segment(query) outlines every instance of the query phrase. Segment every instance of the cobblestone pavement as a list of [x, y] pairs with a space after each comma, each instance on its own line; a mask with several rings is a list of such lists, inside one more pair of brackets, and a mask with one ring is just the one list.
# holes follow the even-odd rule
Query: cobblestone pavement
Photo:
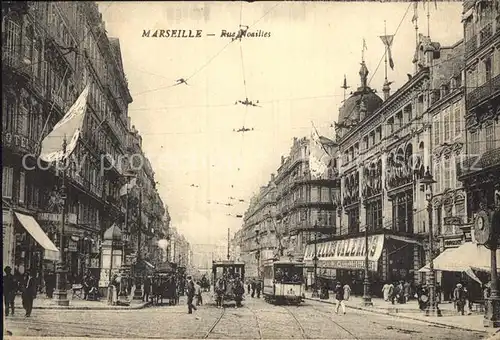
[[[253, 299], [249, 298], [241, 308], [218, 309], [212, 304], [203, 305], [191, 315], [187, 314], [185, 300], [181, 299], [181, 304], [177, 306], [152, 307], [140, 310], [86, 310], [80, 311], [34, 310], [31, 318], [25, 318], [21, 313], [6, 318], [5, 328], [15, 336], [54, 336], [128, 338], [171, 338], [248, 339], [451, 339], [463, 339], [472, 340], [486, 338], [487, 333], [471, 332], [431, 325], [422, 321], [407, 320], [384, 315], [378, 315], [370, 312], [349, 309], [346, 315], [335, 315], [334, 306], [313, 301], [307, 301], [301, 306], [276, 306], [268, 304], [261, 299]], [[203, 301], [209, 301], [208, 295]]]

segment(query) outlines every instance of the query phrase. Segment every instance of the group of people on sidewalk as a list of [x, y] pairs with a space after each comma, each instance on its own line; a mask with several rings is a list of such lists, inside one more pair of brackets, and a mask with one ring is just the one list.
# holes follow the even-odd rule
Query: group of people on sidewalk
[[23, 307], [26, 311], [25, 316], [30, 317], [33, 307], [33, 302], [36, 297], [36, 293], [37, 293], [35, 280], [28, 269], [25, 273], [23, 277], [19, 279], [12, 275], [12, 268], [8, 265], [4, 270], [5, 275], [3, 277], [3, 292], [5, 316], [14, 315], [15, 309], [15, 298], [18, 292], [21, 292]]

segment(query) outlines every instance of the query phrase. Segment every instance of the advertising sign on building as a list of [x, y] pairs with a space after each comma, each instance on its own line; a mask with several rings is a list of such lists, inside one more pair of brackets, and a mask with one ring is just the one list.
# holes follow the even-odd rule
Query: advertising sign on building
[[304, 259], [307, 263], [313, 261], [316, 250], [316, 255], [321, 266], [338, 269], [364, 269], [366, 252], [368, 252], [369, 269], [373, 271], [377, 270], [378, 261], [382, 253], [384, 242], [384, 235], [368, 236], [368, 249], [366, 249], [364, 237], [350, 239], [330, 241], [318, 243], [315, 250], [314, 244], [307, 245]]

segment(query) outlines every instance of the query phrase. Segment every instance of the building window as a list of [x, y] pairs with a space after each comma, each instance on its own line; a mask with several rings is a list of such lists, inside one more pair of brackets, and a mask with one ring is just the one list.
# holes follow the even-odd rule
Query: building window
[[25, 201], [26, 183], [25, 172], [20, 172], [19, 175], [19, 203], [24, 203]]
[[444, 176], [444, 184], [443, 189], [445, 190], [451, 188], [451, 184], [450, 167], [450, 161], [448, 160], [447, 159], [444, 163], [444, 170], [443, 168]]
[[2, 176], [2, 197], [7, 198], [12, 198], [13, 182], [13, 168], [11, 167], [3, 167]]
[[440, 123], [441, 123], [439, 119], [435, 120], [433, 125], [434, 131], [434, 143], [436, 146], [440, 145]]
[[495, 148], [495, 137], [494, 128], [495, 126], [493, 122], [492, 124], [491, 124], [485, 128], [486, 138], [486, 151], [491, 150]]
[[478, 155], [479, 153], [479, 131], [477, 130], [471, 133], [470, 151], [472, 155]]
[[491, 58], [488, 58], [484, 60], [484, 72], [485, 70], [484, 78], [485, 82], [490, 82], [491, 80], [492, 75]]
[[462, 120], [461, 113], [461, 109], [460, 102], [459, 102], [455, 104], [454, 110], [454, 114], [455, 132], [455, 137], [457, 137], [461, 135], [462, 122], [460, 121]]
[[382, 228], [382, 202], [381, 200], [377, 200], [367, 204], [366, 213], [366, 224], [370, 231], [371, 230], [377, 230]]
[[359, 208], [357, 207], [352, 209], [347, 210], [348, 220], [348, 231], [350, 234], [359, 232]]
[[393, 224], [393, 230], [401, 232], [409, 233], [413, 233], [413, 192], [405, 192], [397, 195], [393, 200], [392, 210], [393, 218], [392, 220]]
[[451, 136], [450, 116], [447, 110], [444, 116], [444, 141], [449, 141]]

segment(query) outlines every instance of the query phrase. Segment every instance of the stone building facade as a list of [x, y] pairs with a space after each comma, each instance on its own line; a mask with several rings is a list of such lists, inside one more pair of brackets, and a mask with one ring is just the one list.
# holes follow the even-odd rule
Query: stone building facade
[[[55, 245], [59, 246], [60, 224], [62, 208], [61, 177], [53, 167], [42, 168], [47, 164], [36, 164], [41, 141], [64, 115], [88, 83], [90, 87], [86, 116], [78, 144], [70, 159], [66, 187], [67, 205], [64, 254], [71, 278], [81, 277], [83, 272], [89, 269], [98, 277], [100, 265], [100, 246], [104, 231], [115, 223], [123, 229], [125, 214], [124, 209], [125, 203], [119, 192], [126, 181], [124, 173], [129, 167], [127, 160], [130, 150], [130, 135], [132, 131], [127, 107], [132, 101], [123, 67], [119, 40], [108, 37], [96, 2], [19, 2], [3, 7], [2, 28], [3, 47], [2, 86], [2, 195], [4, 263], [20, 271], [30, 268], [40, 275], [53, 269], [53, 261], [45, 258], [44, 245], [30, 237], [33, 228], [40, 228]], [[144, 214], [153, 220], [155, 227], [160, 224], [157, 217], [163, 215], [163, 206], [154, 186], [154, 174], [151, 169], [146, 169], [147, 176], [144, 196], [153, 200]], [[32, 217], [32, 225], [22, 225], [17, 214]]]

